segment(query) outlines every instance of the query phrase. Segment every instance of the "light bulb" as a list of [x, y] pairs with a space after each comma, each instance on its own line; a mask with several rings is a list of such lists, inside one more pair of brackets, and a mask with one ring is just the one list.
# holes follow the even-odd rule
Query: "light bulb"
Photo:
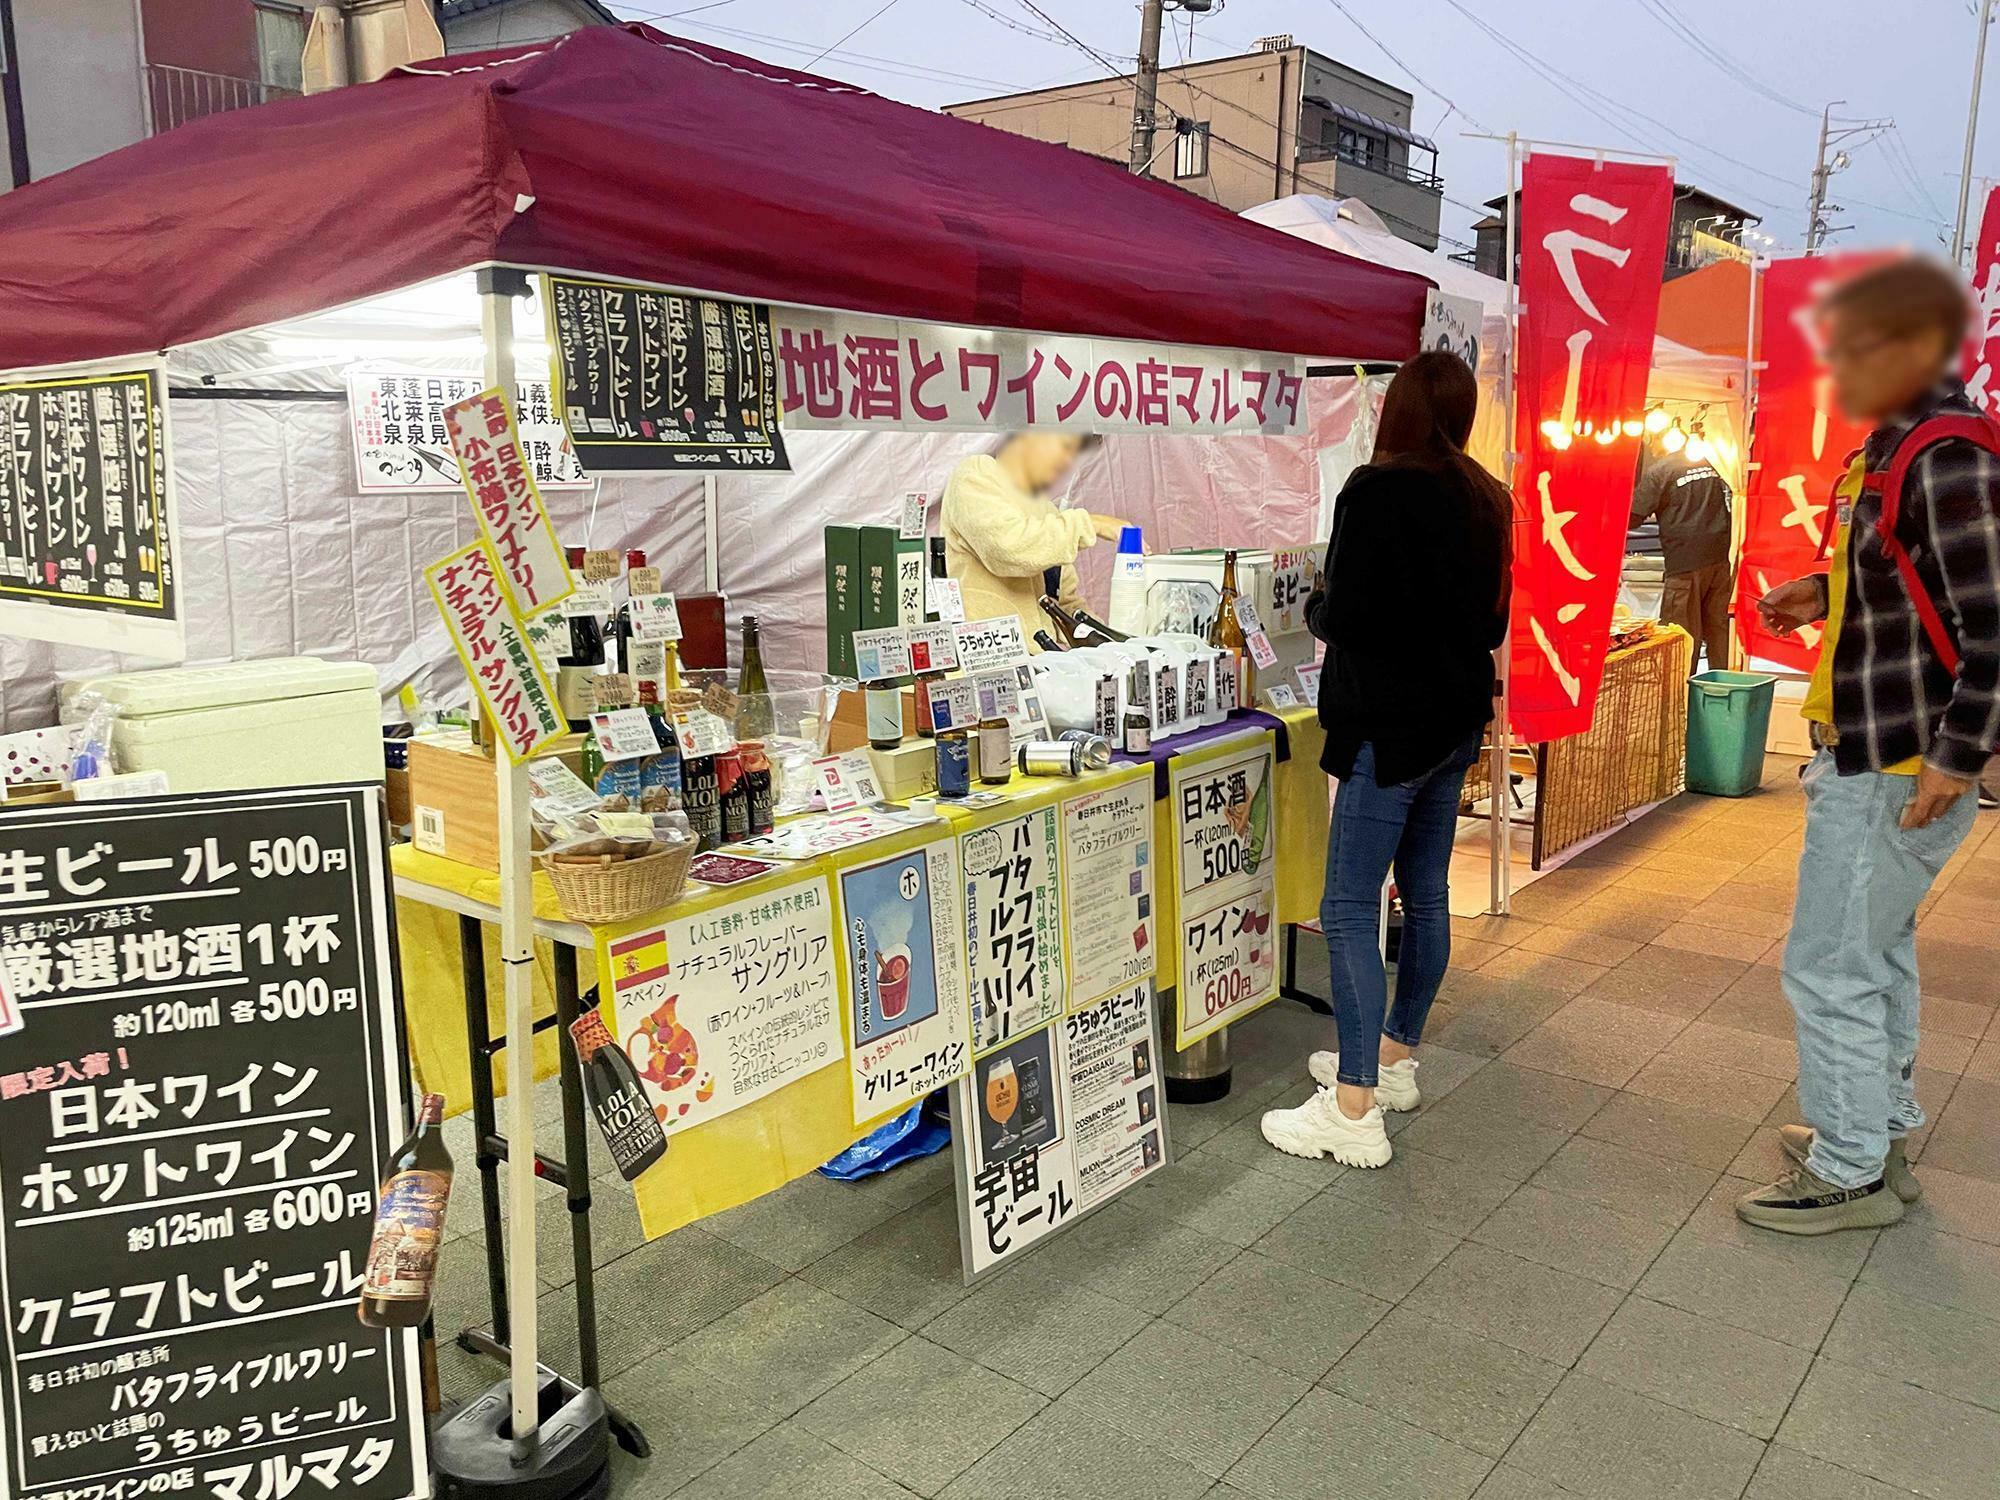
[[1687, 444], [1687, 435], [1676, 425], [1661, 434], [1660, 441], [1663, 450], [1669, 454], [1680, 452]]
[[1656, 407], [1647, 412], [1644, 419], [1644, 431], [1656, 434], [1663, 431], [1669, 426], [1671, 419], [1663, 408]]

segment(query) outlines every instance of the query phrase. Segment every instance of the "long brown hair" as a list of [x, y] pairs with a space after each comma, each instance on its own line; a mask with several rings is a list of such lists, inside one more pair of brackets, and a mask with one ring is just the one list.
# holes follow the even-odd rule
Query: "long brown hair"
[[1473, 371], [1455, 354], [1441, 350], [1424, 351], [1401, 366], [1388, 387], [1370, 461], [1377, 466], [1420, 468], [1434, 472], [1452, 471], [1482, 504], [1499, 536], [1502, 561], [1501, 599], [1504, 603], [1511, 587], [1513, 502], [1505, 487], [1466, 451], [1477, 413], [1478, 389]]

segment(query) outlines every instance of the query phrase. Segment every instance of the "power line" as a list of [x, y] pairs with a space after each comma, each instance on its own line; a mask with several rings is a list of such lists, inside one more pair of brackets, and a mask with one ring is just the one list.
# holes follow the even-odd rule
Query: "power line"
[[1703, 58], [1715, 66], [1727, 76], [1760, 97], [1787, 109], [1816, 118], [1820, 111], [1775, 92], [1757, 76], [1709, 41], [1688, 21], [1675, 10], [1669, 0], [1638, 0], [1640, 7]]
[[898, 3], [898, 0], [885, 0], [884, 4], [826, 48], [824, 48], [804, 65], [809, 68], [849, 40]]
[[1396, 66], [1402, 69], [1409, 77], [1452, 108], [1482, 132], [1492, 133], [1489, 128], [1434, 85], [1426, 80], [1369, 30], [1347, 7], [1342, 0], [1327, 0], [1337, 11]]
[[1069, 43], [1120, 77], [1125, 70], [1120, 64], [1091, 46], [1066, 28], [1032, 0], [1017, 0], [1018, 4], [1039, 18]]
[[[835, 48], [827, 51], [823, 55], [862, 64], [870, 70], [925, 81], [979, 86], [1018, 92], [1022, 86], [1013, 82], [975, 75], [961, 74], [907, 61]], [[711, 31], [734, 39], [757, 42], [779, 51], [810, 55], [819, 49], [820, 44], [701, 21], [686, 22], [689, 28]]]

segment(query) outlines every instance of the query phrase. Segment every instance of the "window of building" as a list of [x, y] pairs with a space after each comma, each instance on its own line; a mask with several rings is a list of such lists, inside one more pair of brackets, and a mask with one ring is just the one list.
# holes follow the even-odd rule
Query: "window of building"
[[1180, 179], [1193, 178], [1207, 175], [1209, 168], [1210, 127], [1207, 123], [1179, 120], [1176, 125], [1175, 160], [1175, 178]]
[[268, 87], [295, 92], [302, 91], [302, 58], [308, 30], [308, 17], [303, 9], [283, 4], [258, 4], [255, 11], [259, 80]]
[[1336, 146], [1337, 152], [1342, 159], [1364, 167], [1375, 165], [1385, 154], [1385, 143], [1378, 138], [1349, 124], [1343, 124], [1339, 127]]

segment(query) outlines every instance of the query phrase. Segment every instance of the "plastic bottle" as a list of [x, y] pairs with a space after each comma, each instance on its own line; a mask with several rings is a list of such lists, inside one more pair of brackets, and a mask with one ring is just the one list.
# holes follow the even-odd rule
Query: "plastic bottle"
[[1128, 636], [1146, 634], [1146, 584], [1142, 532], [1140, 526], [1128, 525], [1122, 529], [1111, 577], [1109, 592], [1108, 623], [1116, 630]]

